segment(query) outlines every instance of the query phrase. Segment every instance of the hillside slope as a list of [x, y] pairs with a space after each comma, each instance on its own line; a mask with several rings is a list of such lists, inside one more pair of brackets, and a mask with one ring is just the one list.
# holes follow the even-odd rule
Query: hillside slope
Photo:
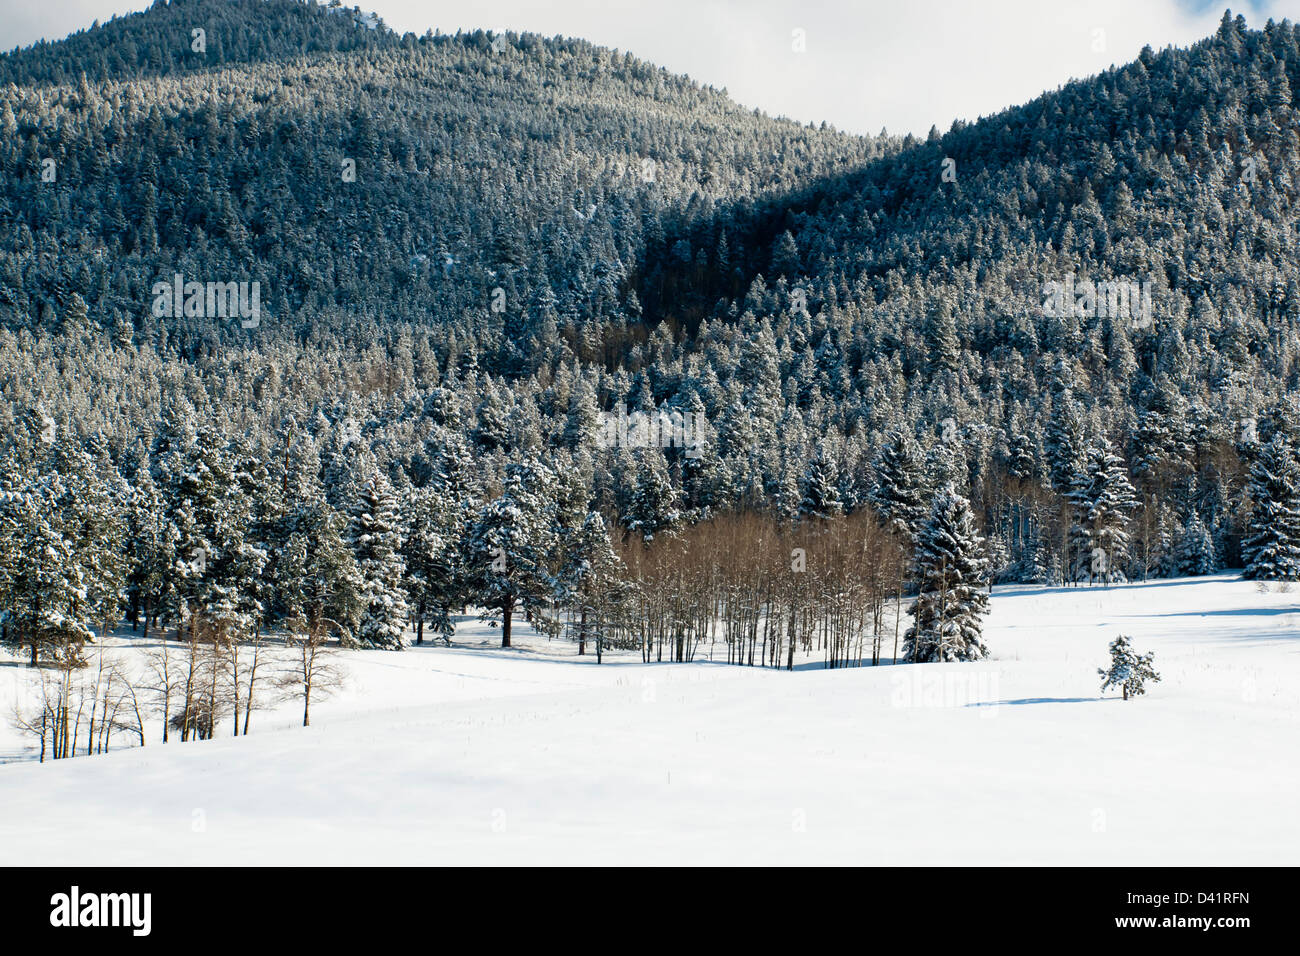
[[[372, 318], [383, 328], [406, 321], [468, 327], [470, 337], [503, 334], [485, 321], [491, 287], [502, 284], [518, 336], [532, 332], [543, 307], [565, 326], [605, 325], [629, 317], [626, 297], [646, 256], [647, 236], [675, 217], [860, 163], [880, 151], [871, 142], [756, 115], [715, 92], [625, 55], [576, 40], [484, 35], [404, 37], [356, 23], [351, 14], [290, 0], [194, 0], [163, 5], [47, 45], [0, 56], [1, 212], [0, 298], [8, 327], [57, 327], [72, 292], [83, 296], [97, 325], [128, 324], [152, 343], [160, 325], [149, 311], [151, 283], [176, 271], [261, 280], [273, 321], [262, 327], [260, 341], [293, 338]], [[223, 335], [227, 343], [247, 338], [208, 324], [182, 320], [167, 329], [183, 341]], [[206, 52], [191, 52], [190, 29], [207, 28]], [[57, 181], [42, 181], [42, 162], [56, 162]], [[355, 180], [344, 179], [344, 160], [355, 163]]]

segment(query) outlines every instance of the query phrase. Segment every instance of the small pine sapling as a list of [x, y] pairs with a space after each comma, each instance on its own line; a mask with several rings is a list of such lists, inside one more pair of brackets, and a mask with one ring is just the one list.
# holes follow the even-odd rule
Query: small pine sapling
[[1103, 677], [1102, 692], [1114, 686], [1121, 686], [1123, 693], [1123, 699], [1143, 694], [1145, 690], [1144, 685], [1146, 681], [1160, 682], [1161, 678], [1153, 669], [1154, 652], [1139, 655], [1135, 653], [1127, 636], [1119, 635], [1109, 646], [1111, 657], [1111, 664], [1109, 670], [1099, 668], [1098, 673]]

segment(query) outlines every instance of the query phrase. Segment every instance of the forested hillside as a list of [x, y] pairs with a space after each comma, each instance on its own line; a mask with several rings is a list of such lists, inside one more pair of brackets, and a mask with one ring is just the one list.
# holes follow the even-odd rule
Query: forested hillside
[[[1300, 422], [1290, 410], [1300, 344], [1296, 187], [1300, 30], [1286, 22], [1254, 31], [1228, 13], [1216, 35], [1189, 49], [1169, 49], [929, 139], [863, 138], [770, 118], [619, 51], [528, 34], [397, 35], [361, 11], [283, 0], [178, 1], [0, 58], [0, 414], [4, 430], [0, 580], [8, 642], [34, 655], [72, 653], [120, 618], [230, 642], [273, 628], [376, 647], [401, 647], [406, 626], [446, 631], [454, 607], [482, 605], [507, 624], [518, 609], [537, 625], [678, 660], [722, 624], [740, 663], [785, 663], [793, 642], [826, 638], [832, 663], [880, 659], [885, 600], [903, 591], [922, 596], [904, 651], [914, 661], [982, 655], [977, 628], [956, 648], [924, 598], [928, 582], [975, 620], [988, 579], [1088, 583], [1243, 566], [1255, 577], [1300, 576]], [[258, 282], [259, 322], [159, 312], [155, 284]], [[703, 428], [694, 450], [602, 440], [602, 413], [673, 414]], [[1050, 283], [1142, 283], [1151, 309], [1050, 308]]]

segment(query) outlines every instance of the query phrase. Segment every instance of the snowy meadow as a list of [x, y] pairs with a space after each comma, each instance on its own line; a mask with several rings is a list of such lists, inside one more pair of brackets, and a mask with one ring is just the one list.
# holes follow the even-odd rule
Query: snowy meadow
[[[1300, 772], [1290, 754], [1300, 728], [1300, 591], [1221, 575], [1100, 588], [995, 587], [984, 634], [990, 655], [985, 661], [825, 669], [816, 648], [799, 654], [794, 671], [711, 662], [643, 663], [635, 651], [576, 656], [576, 645], [517, 626], [514, 648], [500, 648], [499, 629], [464, 620], [453, 645], [412, 647], [401, 653], [339, 652], [342, 687], [314, 707], [311, 727], [301, 728], [301, 702], [289, 699], [255, 711], [249, 735], [161, 746], [157, 720], [146, 727], [146, 746], [40, 764], [31, 743], [8, 723], [0, 733], [0, 803], [8, 809], [0, 830], [6, 864], [321, 864], [663, 863], [1004, 864], [1277, 864], [1290, 861], [1300, 836], [1293, 812]], [[1132, 701], [1098, 691], [1108, 643], [1121, 632], [1154, 656], [1162, 681]], [[0, 667], [4, 710], [33, 688], [25, 662], [10, 657]], [[106, 653], [144, 668], [145, 642], [119, 637]]]

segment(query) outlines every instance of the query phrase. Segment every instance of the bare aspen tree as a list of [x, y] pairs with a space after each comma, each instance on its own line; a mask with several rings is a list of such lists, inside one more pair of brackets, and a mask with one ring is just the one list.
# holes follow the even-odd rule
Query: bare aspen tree
[[177, 676], [172, 661], [172, 656], [165, 633], [160, 629], [160, 646], [149, 654], [149, 666], [155, 682], [153, 688], [162, 717], [162, 742], [167, 744], [172, 697], [177, 689]]
[[[251, 644], [252, 652], [252, 658], [248, 672], [248, 679], [245, 700], [242, 734], [247, 736], [252, 712], [256, 705], [256, 685], [259, 666], [262, 656], [262, 647], [264, 640], [260, 625], [255, 630]], [[236, 733], [239, 733], [237, 724]]]
[[124, 689], [118, 699], [118, 709], [130, 704], [130, 720], [122, 725], [123, 729], [128, 729], [136, 734], [139, 744], [142, 748], [146, 745], [145, 722], [145, 714], [147, 707], [142, 705], [136, 683], [128, 678], [122, 678], [121, 683]]
[[886, 607], [894, 605], [895, 661], [911, 542], [895, 530], [886, 530], [873, 512], [864, 508], [847, 515], [833, 515], [785, 522], [753, 512], [725, 513], [647, 541], [630, 534], [617, 546], [628, 589], [635, 640], [643, 662], [692, 660], [700, 646], [736, 665], [793, 668], [797, 654], [819, 652], [827, 668], [880, 663], [886, 635]]
[[333, 661], [335, 646], [329, 643], [329, 630], [339, 628], [333, 621], [321, 620], [299, 631], [291, 632], [287, 642], [293, 654], [288, 666], [278, 679], [277, 684], [290, 698], [301, 698], [303, 705], [303, 727], [310, 726], [310, 708], [313, 699], [323, 699], [343, 684], [342, 672]]

